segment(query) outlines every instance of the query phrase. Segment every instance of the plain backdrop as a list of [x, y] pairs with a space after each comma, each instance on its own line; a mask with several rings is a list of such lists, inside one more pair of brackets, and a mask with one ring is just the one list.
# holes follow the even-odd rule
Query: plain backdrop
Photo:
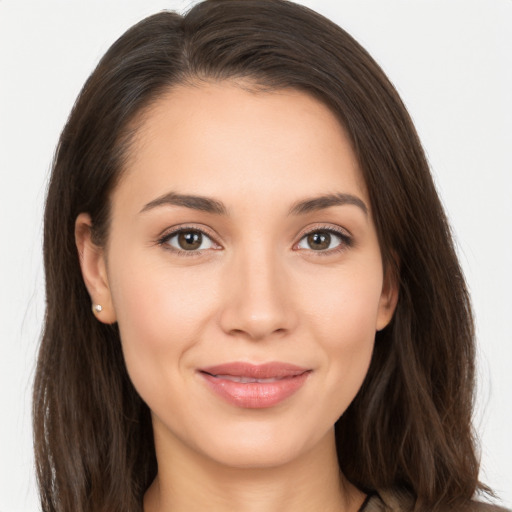
[[[478, 397], [474, 425], [481, 439], [482, 479], [496, 490], [508, 507], [512, 507], [512, 368], [512, 331], [509, 327], [512, 315], [512, 179], [510, 151], [512, 144], [512, 0], [308, 0], [303, 3], [330, 17], [357, 38], [378, 61], [398, 89], [415, 122], [431, 164], [433, 174], [453, 227], [459, 253], [473, 297], [478, 333]], [[194, 2], [167, 0], [0, 0], [0, 449], [0, 512], [39, 511], [33, 471], [30, 395], [39, 333], [44, 314], [44, 282], [41, 252], [42, 212], [51, 159], [62, 127], [81, 86], [109, 45], [137, 20], [163, 9], [185, 10]]]

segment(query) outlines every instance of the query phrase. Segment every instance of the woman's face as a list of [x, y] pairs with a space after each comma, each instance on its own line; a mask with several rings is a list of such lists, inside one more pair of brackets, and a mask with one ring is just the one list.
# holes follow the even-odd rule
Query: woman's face
[[105, 306], [98, 319], [118, 322], [126, 364], [133, 384], [152, 412], [157, 446], [164, 445], [235, 467], [266, 467], [291, 461], [333, 436], [333, 425], [354, 398], [365, 378], [372, 354], [375, 333], [390, 321], [396, 300], [396, 289], [384, 279], [381, 255], [365, 185], [349, 142], [335, 116], [322, 104], [304, 93], [290, 90], [255, 94], [229, 83], [176, 88], [150, 108], [139, 131], [122, 179], [112, 195], [112, 219], [108, 244], [97, 260], [97, 277], [85, 277], [93, 300]]

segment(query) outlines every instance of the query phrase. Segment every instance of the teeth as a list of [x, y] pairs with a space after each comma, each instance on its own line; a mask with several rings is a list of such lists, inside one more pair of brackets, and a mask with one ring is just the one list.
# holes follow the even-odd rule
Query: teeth
[[276, 378], [270, 378], [260, 379], [240, 376], [224, 375], [215, 375], [215, 377], [239, 383], [266, 383], [275, 382], [282, 379]]

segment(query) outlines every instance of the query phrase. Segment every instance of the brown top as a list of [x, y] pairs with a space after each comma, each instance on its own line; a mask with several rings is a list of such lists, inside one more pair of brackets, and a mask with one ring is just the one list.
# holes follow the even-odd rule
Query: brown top
[[[389, 490], [381, 490], [369, 495], [358, 512], [413, 512], [415, 500], [409, 493], [395, 489]], [[512, 511], [492, 504], [475, 501], [471, 501], [466, 505], [457, 509], [460, 512], [512, 512]]]

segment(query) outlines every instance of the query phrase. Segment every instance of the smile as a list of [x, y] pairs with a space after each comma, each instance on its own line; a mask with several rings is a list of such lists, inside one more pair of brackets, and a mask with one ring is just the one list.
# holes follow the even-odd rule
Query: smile
[[260, 365], [254, 365], [246, 363], [229, 363], [217, 366], [200, 369], [199, 373], [211, 391], [232, 405], [243, 408], [267, 408], [277, 405], [293, 395], [304, 385], [312, 370], [285, 363], [272, 362]]
[[276, 378], [272, 378], [260, 379], [248, 377], [238, 377], [230, 375], [212, 375], [213, 377], [232, 381], [232, 382], [247, 383], [264, 383], [275, 382], [287, 377]]

